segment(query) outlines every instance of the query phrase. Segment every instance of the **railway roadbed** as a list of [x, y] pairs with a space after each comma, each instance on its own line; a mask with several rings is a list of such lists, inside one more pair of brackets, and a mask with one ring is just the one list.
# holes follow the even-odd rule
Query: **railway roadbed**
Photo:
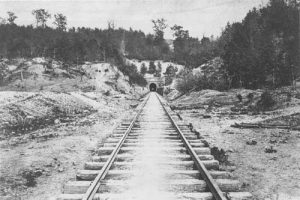
[[220, 170], [219, 163], [211, 154], [211, 150], [207, 145], [202, 136], [191, 131], [187, 124], [183, 123], [178, 119], [176, 114], [172, 112], [166, 103], [160, 96], [155, 93], [150, 93], [139, 106], [135, 115], [132, 121], [123, 122], [97, 151], [95, 155], [90, 161], [86, 161], [82, 170], [78, 170], [76, 174], [76, 180], [70, 181], [64, 184], [61, 195], [56, 199], [63, 200], [121, 199], [125, 200], [142, 199], [159, 199], [166, 200], [170, 199], [240, 200], [245, 200], [252, 199], [251, 193], [241, 190], [241, 182], [232, 178], [231, 173]]

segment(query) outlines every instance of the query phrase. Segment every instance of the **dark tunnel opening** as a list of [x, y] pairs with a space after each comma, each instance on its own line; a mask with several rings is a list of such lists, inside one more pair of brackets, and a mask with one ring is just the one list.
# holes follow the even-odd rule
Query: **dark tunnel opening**
[[157, 91], [157, 87], [155, 83], [151, 83], [149, 86], [150, 91]]

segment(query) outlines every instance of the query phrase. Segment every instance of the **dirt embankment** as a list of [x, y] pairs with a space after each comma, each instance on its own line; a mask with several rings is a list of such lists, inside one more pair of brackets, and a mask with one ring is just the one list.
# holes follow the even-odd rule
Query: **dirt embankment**
[[[17, 108], [26, 114], [30, 113], [30, 116], [38, 117], [42, 123], [36, 126], [37, 130], [28, 128], [27, 130], [19, 129], [15, 132], [6, 131], [5, 134], [1, 134], [0, 149], [0, 167], [0, 199], [12, 200], [19, 199], [47, 199], [61, 193], [61, 188], [63, 183], [75, 177], [76, 170], [83, 168], [84, 161], [89, 160], [98, 144], [107, 137], [122, 119], [130, 118], [133, 112], [131, 108], [135, 107], [139, 102], [138, 97], [142, 95], [135, 94], [136, 96], [121, 94], [117, 95], [107, 96], [97, 93], [85, 93], [79, 92], [68, 94], [57, 94], [49, 92], [45, 93], [24, 93], [14, 92], [7, 96], [8, 99], [2, 99], [0, 108], [2, 113], [9, 108]], [[57, 106], [77, 110], [73, 112], [53, 112]], [[30, 128], [33, 121], [27, 123]], [[47, 125], [46, 121], [53, 121]], [[17, 112], [6, 112], [9, 114]]]
[[[169, 95], [169, 98], [175, 98], [175, 101], [169, 101], [174, 110], [188, 123], [192, 123], [194, 127], [208, 142], [221, 162], [223, 169], [232, 172], [233, 176], [239, 180], [242, 184], [242, 190], [249, 191], [254, 195], [255, 199], [262, 200], [293, 200], [300, 199], [300, 188], [299, 184], [300, 180], [300, 139], [299, 132], [291, 129], [265, 128], [254, 128], [250, 129], [234, 128], [230, 126], [241, 122], [298, 126], [300, 125], [300, 106], [299, 91], [294, 92], [290, 98], [278, 90], [273, 92], [273, 98], [275, 102], [271, 111], [263, 111], [255, 109], [261, 97], [261, 91], [241, 90], [237, 90], [226, 92], [211, 91], [207, 90], [180, 96], [174, 92]], [[247, 97], [250, 92], [254, 95], [251, 103]], [[242, 101], [237, 96], [239, 93], [242, 97]]]
[[100, 62], [96, 63], [86, 62], [84, 64], [76, 65], [72, 65], [47, 58], [37, 57], [38, 58], [28, 59], [19, 58], [10, 60], [6, 59], [0, 59], [0, 69], [3, 73], [0, 82], [0, 91], [15, 91], [36, 92], [41, 91], [64, 92], [84, 91], [85, 92], [97, 92], [109, 94], [128, 93], [134, 94], [134, 89], [129, 82], [129, 78], [119, 71], [118, 67], [110, 63], [106, 63]]
[[21, 136], [29, 132], [46, 127], [46, 126], [54, 124], [71, 122], [77, 119], [88, 115], [96, 111], [93, 107], [87, 104], [82, 100], [74, 98], [72, 95], [64, 93], [43, 92], [37, 93], [13, 92], [0, 92], [2, 102], [4, 102], [4, 106], [0, 104], [0, 128], [2, 131], [1, 138], [5, 138], [15, 136]]
[[33, 59], [18, 59], [10, 60], [4, 59], [0, 60], [0, 68], [3, 74], [0, 84], [0, 182], [0, 199], [10, 200], [21, 199], [47, 199], [61, 193], [60, 190], [64, 182], [75, 177], [75, 171], [82, 168], [84, 161], [88, 160], [97, 145], [110, 134], [117, 124], [124, 118], [130, 119], [133, 112], [131, 108], [135, 108], [139, 102], [139, 98], [147, 91], [142, 88], [130, 85], [129, 79], [120, 72], [117, 67], [109, 63], [86, 63], [82, 65], [71, 66], [61, 62], [44, 58], [35, 58]]

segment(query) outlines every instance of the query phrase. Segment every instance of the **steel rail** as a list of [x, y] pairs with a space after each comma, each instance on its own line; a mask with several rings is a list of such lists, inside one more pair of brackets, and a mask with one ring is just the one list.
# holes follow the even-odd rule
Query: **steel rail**
[[203, 163], [199, 158], [195, 151], [194, 151], [192, 147], [172, 117], [165, 107], [160, 97], [156, 94], [156, 96], [159, 100], [163, 108], [167, 114], [167, 115], [171, 121], [171, 122], [176, 129], [184, 144], [192, 158], [195, 163], [196, 166], [204, 180], [207, 183], [208, 187], [212, 194], [215, 200], [227, 200], [227, 199], [223, 194], [219, 187], [207, 170]]
[[138, 117], [142, 111], [145, 105], [149, 98], [149, 93], [148, 95], [144, 101], [141, 105], [141, 107], [134, 117], [126, 131], [116, 146], [116, 147], [110, 155], [110, 156], [104, 165], [101, 169], [99, 173], [96, 177], [92, 183], [89, 187], [87, 191], [84, 195], [82, 199], [83, 200], [91, 200], [93, 199], [101, 184], [101, 180], [103, 180], [108, 172], [123, 144], [126, 138], [131, 131]]

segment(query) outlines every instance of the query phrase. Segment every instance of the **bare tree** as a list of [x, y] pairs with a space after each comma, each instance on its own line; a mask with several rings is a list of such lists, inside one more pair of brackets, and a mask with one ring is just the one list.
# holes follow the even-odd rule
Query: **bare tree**
[[66, 16], [62, 15], [64, 14], [58, 13], [54, 15], [55, 19], [56, 20], [52, 23], [57, 26], [57, 29], [64, 31], [66, 30], [67, 20]]
[[7, 12], [8, 16], [7, 20], [9, 23], [10, 24], [16, 24], [14, 22], [17, 17], [15, 14], [15, 13], [9, 11]]
[[164, 38], [164, 30], [169, 26], [166, 24], [166, 20], [164, 18], [160, 18], [162, 19], [152, 20], [153, 25], [153, 29], [155, 33], [156, 40], [163, 40]]
[[38, 28], [39, 24], [42, 28], [44, 28], [46, 27], [46, 23], [49, 18], [51, 18], [51, 14], [47, 11], [44, 9], [36, 9], [38, 10], [33, 10], [32, 13], [35, 17], [36, 19], [36, 25]]

